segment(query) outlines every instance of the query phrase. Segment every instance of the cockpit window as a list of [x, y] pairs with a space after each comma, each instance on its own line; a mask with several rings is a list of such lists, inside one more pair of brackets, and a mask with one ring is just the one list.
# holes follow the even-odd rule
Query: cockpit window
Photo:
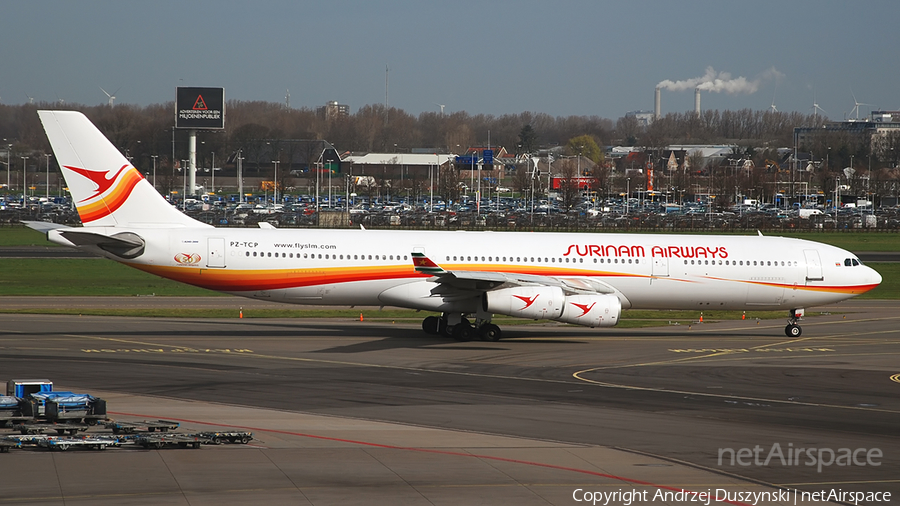
[[859, 266], [861, 263], [855, 258], [852, 259], [852, 262], [853, 266]]
[[844, 260], [844, 265], [847, 266], [857, 266], [861, 265], [861, 263], [858, 259], [854, 258], [848, 258]]

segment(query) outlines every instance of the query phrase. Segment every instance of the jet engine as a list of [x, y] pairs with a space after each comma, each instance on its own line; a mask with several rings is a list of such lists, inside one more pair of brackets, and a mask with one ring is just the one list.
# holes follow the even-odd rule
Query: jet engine
[[562, 313], [564, 302], [566, 298], [561, 288], [550, 286], [522, 286], [485, 292], [482, 304], [485, 311], [509, 316], [536, 319], [558, 319]]
[[554, 319], [562, 322], [591, 327], [611, 327], [617, 324], [621, 311], [621, 302], [615, 295], [605, 294], [603, 295], [574, 295], [565, 297], [565, 303], [561, 315]]

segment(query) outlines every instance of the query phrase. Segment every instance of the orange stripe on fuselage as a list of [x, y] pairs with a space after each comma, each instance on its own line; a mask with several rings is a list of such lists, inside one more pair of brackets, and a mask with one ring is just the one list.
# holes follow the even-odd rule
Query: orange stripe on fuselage
[[[255, 291], [281, 289], [350, 282], [398, 279], [419, 279], [432, 277], [432, 274], [416, 272], [413, 265], [366, 266], [362, 267], [324, 267], [320, 268], [239, 270], [190, 266], [163, 266], [129, 263], [131, 267], [163, 277], [213, 290], [226, 291]], [[582, 269], [569, 269], [533, 267], [525, 269], [520, 266], [498, 265], [486, 269], [484, 265], [452, 265], [454, 270], [497, 272], [563, 277], [623, 277], [650, 278], [645, 275], [611, 272], [601, 272]]]
[[877, 284], [859, 285], [824, 285], [820, 286], [812, 285], [799, 285], [791, 284], [731, 279], [714, 277], [710, 276], [702, 276], [707, 279], [730, 282], [736, 282], [761, 286], [817, 292], [853, 294], [861, 294], [869, 291], [877, 287]]

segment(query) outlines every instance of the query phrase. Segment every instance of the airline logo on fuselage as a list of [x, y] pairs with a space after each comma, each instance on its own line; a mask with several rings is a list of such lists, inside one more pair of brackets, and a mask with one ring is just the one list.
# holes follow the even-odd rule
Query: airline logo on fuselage
[[[647, 257], [647, 251], [643, 245], [608, 245], [588, 244], [582, 245], [570, 244], [563, 256], [596, 257]], [[650, 248], [650, 257], [679, 258], [691, 258], [724, 259], [729, 258], [725, 246], [712, 247], [704, 246], [663, 246], [655, 245]]]
[[182, 265], [194, 265], [198, 264], [201, 260], [201, 256], [196, 253], [177, 253], [174, 258], [175, 262]]
[[143, 178], [137, 169], [129, 165], [123, 165], [117, 170], [99, 171], [70, 166], [63, 166], [67, 169], [89, 180], [97, 186], [94, 193], [76, 202], [76, 206], [83, 223], [88, 223], [105, 217], [116, 211], [128, 198], [134, 188]]

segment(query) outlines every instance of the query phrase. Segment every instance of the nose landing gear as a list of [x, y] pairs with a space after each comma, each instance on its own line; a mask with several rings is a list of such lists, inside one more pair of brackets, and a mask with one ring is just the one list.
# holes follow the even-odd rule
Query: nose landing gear
[[802, 333], [802, 328], [796, 323], [801, 320], [804, 313], [804, 309], [792, 309], [789, 313], [788, 325], [785, 328], [785, 334], [789, 337], [800, 337]]

